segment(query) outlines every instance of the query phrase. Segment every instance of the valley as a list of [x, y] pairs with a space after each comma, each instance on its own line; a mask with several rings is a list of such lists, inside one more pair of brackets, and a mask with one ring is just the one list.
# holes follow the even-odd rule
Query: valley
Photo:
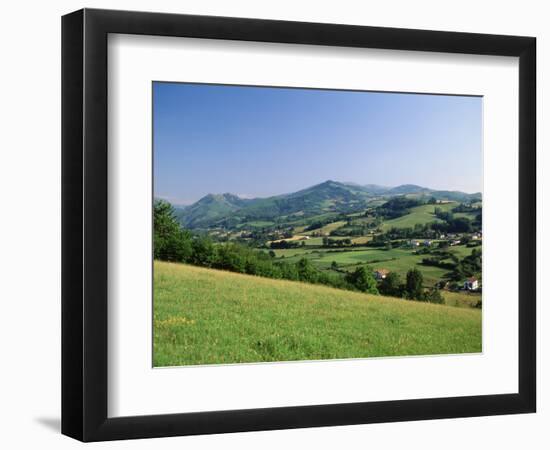
[[[316, 271], [332, 279], [344, 279], [362, 267], [372, 273], [380, 288], [388, 274], [393, 273], [394, 283], [405, 283], [408, 272], [415, 268], [421, 273], [423, 290], [437, 288], [445, 302], [454, 306], [481, 307], [481, 221], [482, 211], [481, 194], [470, 194], [454, 191], [440, 191], [413, 185], [404, 185], [392, 188], [373, 185], [362, 185], [329, 181], [292, 193], [266, 198], [244, 199], [232, 194], [209, 194], [188, 207], [175, 209], [174, 214], [182, 227], [219, 245], [226, 243], [244, 246], [270, 258], [273, 264], [297, 264], [305, 259]], [[475, 279], [475, 289], [466, 283]], [[469, 264], [475, 259], [480, 263]]]

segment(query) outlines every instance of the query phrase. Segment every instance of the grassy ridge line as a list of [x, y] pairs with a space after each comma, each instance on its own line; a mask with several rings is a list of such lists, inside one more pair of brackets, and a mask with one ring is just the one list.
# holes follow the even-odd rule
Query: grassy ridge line
[[369, 295], [291, 281], [270, 279], [173, 263], [155, 262], [154, 271], [154, 366], [305, 360], [383, 356], [470, 353], [481, 351], [481, 314], [480, 310], [455, 308]]

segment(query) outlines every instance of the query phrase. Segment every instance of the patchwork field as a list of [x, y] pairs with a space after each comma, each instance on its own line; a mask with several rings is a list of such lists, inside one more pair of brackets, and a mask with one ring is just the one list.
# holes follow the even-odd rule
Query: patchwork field
[[[373, 239], [372, 231], [368, 235], [358, 236], [330, 236], [331, 240], [338, 241], [349, 239], [354, 246], [330, 247], [323, 245], [323, 237], [311, 237], [313, 232], [326, 236], [331, 232], [339, 229], [344, 231], [349, 227], [344, 220], [335, 220], [313, 231], [306, 231], [301, 227], [294, 230], [295, 234], [291, 238], [283, 239], [290, 242], [301, 241], [298, 248], [274, 249], [275, 257], [295, 264], [302, 258], [308, 258], [318, 269], [327, 270], [350, 271], [361, 265], [368, 265], [373, 269], [385, 269], [398, 273], [403, 279], [409, 269], [416, 268], [420, 270], [424, 278], [423, 283], [426, 288], [430, 287], [448, 276], [450, 271], [444, 268], [425, 265], [421, 262], [427, 255], [415, 253], [413, 248], [397, 248], [389, 249], [377, 247], [356, 247], [363, 246]], [[379, 227], [382, 231], [394, 228], [412, 228], [416, 225], [442, 221], [435, 216], [434, 211], [436, 207], [446, 212], [452, 211], [459, 203], [453, 201], [449, 201], [436, 204], [425, 204], [411, 208], [410, 213], [394, 219], [383, 221]], [[452, 246], [450, 250], [458, 259], [462, 259], [471, 254], [472, 248], [465, 245]], [[352, 213], [348, 215], [355, 225], [373, 221], [373, 217], [366, 217], [361, 213]], [[465, 217], [471, 220], [475, 217], [475, 213], [464, 213], [456, 212], [455, 217]], [[470, 304], [467, 300], [458, 304]], [[327, 219], [320, 216], [314, 220]], [[334, 269], [333, 263], [336, 263], [338, 268]], [[436, 239], [432, 248], [438, 244]], [[304, 236], [309, 237], [304, 241]]]
[[[360, 265], [368, 265], [373, 269], [385, 269], [396, 272], [404, 279], [408, 270], [414, 267], [418, 268], [423, 274], [425, 287], [430, 287], [443, 278], [448, 270], [438, 267], [422, 265], [421, 261], [427, 255], [415, 254], [412, 249], [396, 248], [388, 250], [381, 248], [325, 249], [311, 249], [306, 246], [301, 248], [274, 250], [277, 258], [283, 257], [286, 262], [296, 262], [303, 257], [310, 259], [315, 266], [321, 269], [329, 269], [332, 262], [336, 262], [341, 270], [351, 270]], [[471, 253], [472, 249], [462, 245], [453, 247], [450, 252], [461, 258]]]
[[180, 264], [155, 261], [154, 266], [154, 366], [163, 366], [304, 360], [318, 360], [336, 358], [359, 358], [385, 356], [473, 353], [481, 352], [481, 311], [474, 308], [458, 308], [363, 294], [309, 284], [250, 276]]
[[314, 230], [301, 233], [303, 235], [310, 235], [314, 233], [329, 234], [330, 232], [342, 227], [347, 223], [344, 221], [335, 221]]

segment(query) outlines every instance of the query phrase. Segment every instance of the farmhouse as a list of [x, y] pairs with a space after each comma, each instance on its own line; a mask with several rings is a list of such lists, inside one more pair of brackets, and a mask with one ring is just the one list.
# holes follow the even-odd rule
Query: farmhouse
[[470, 277], [472, 278], [468, 278], [464, 283], [464, 289], [467, 290], [474, 290], [478, 289], [478, 280], [474, 277]]
[[377, 269], [374, 271], [374, 275], [377, 280], [382, 280], [386, 278], [390, 271], [386, 269]]

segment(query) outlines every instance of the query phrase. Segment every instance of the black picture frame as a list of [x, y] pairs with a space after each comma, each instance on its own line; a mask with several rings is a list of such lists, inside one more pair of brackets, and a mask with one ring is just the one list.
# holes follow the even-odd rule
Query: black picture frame
[[[536, 412], [536, 65], [536, 38], [527, 37], [463, 33], [235, 18], [84, 9], [62, 17], [62, 433], [83, 441], [91, 441], [218, 433], [479, 416]], [[517, 393], [462, 397], [287, 407], [107, 418], [108, 385], [107, 374], [107, 111], [107, 37], [109, 33], [168, 36], [350, 47], [511, 56], [519, 57], [519, 293], [519, 384]]]

